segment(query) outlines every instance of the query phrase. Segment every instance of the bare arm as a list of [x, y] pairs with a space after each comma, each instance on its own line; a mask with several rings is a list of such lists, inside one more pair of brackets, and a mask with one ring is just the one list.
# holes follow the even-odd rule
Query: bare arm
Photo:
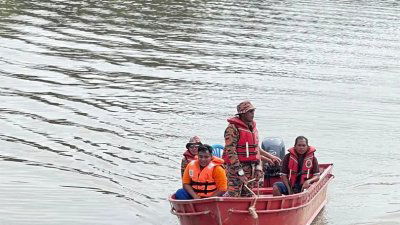
[[218, 190], [214, 192], [210, 197], [221, 196], [227, 191], [222, 191]]
[[261, 159], [268, 162], [268, 163], [278, 165], [281, 163], [281, 159], [260, 148], [259, 149], [261, 155]]
[[183, 184], [183, 188], [194, 198], [192, 199], [200, 199], [200, 197], [196, 194], [191, 186], [192, 185], [187, 184]]
[[302, 186], [302, 192], [305, 189], [309, 188], [311, 185], [312, 184], [316, 182], [320, 179], [320, 175], [315, 175], [310, 179], [306, 180]]

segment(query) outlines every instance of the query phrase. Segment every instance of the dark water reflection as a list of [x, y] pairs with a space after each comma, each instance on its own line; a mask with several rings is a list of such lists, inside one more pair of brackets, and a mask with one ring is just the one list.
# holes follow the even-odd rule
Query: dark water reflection
[[222, 143], [227, 117], [234, 114], [236, 104], [245, 99], [251, 99], [257, 107], [256, 117], [261, 136], [282, 136], [288, 147], [299, 134], [309, 137], [312, 144], [318, 147], [319, 162], [334, 162], [336, 179], [330, 190], [330, 202], [313, 224], [398, 224], [400, 199], [396, 192], [400, 184], [398, 160], [400, 95], [400, 15], [399, 2], [395, 1], [211, 1], [48, 1], [0, 1], [0, 153], [0, 224], [177, 224], [177, 219], [170, 214], [166, 197], [180, 186], [179, 165], [184, 146], [190, 136], [200, 135], [205, 143]]

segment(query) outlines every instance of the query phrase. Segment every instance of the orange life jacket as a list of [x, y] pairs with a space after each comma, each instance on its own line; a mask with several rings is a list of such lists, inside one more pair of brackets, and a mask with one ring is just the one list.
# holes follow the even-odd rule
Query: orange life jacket
[[302, 166], [301, 171], [298, 171], [298, 155], [293, 147], [288, 150], [290, 154], [289, 163], [288, 165], [289, 169], [289, 180], [291, 187], [294, 187], [298, 175], [300, 172], [301, 176], [300, 185], [304, 185], [302, 184], [308, 179], [313, 177], [313, 174], [311, 174], [311, 171], [313, 167], [314, 157], [314, 152], [316, 151], [315, 147], [311, 146], [309, 146], [307, 151], [305, 154]]
[[[239, 139], [236, 148], [237, 155], [240, 162], [256, 162], [260, 159], [258, 147], [259, 140], [258, 137], [258, 132], [255, 121], [253, 121], [253, 130], [251, 131], [247, 125], [241, 119], [237, 117], [232, 118], [228, 119], [228, 123], [236, 125], [234, 126], [238, 129], [239, 135]], [[230, 164], [230, 160], [226, 151], [224, 151], [223, 156], [225, 163]]]
[[188, 165], [189, 173], [190, 178], [191, 176], [191, 186], [198, 196], [203, 197], [208, 197], [212, 195], [217, 189], [216, 184], [213, 177], [213, 171], [216, 166], [221, 166], [224, 162], [224, 160], [220, 158], [213, 156], [212, 161], [205, 167], [201, 170], [200, 169], [199, 161], [195, 160], [191, 161]]

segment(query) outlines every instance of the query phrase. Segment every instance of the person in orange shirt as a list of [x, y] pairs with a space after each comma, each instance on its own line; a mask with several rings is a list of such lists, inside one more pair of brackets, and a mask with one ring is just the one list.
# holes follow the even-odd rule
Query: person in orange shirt
[[182, 200], [189, 199], [197, 199], [218, 196], [222, 196], [227, 190], [227, 179], [225, 171], [221, 166], [224, 162], [222, 159], [214, 156], [212, 156], [212, 147], [206, 144], [198, 146], [198, 159], [191, 161], [186, 168], [182, 179], [183, 187], [177, 191], [175, 197]]

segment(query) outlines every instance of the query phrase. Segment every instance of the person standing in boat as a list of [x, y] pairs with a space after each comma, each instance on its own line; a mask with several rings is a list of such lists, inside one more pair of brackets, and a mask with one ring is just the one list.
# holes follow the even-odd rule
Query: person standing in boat
[[197, 136], [195, 136], [190, 138], [188, 143], [186, 145], [186, 150], [183, 155], [183, 157], [181, 163], [181, 177], [183, 176], [186, 166], [192, 161], [194, 160], [198, 153], [198, 147], [201, 143], [201, 141], [199, 137]]
[[189, 199], [195, 199], [211, 197], [216, 196], [222, 196], [226, 192], [227, 188], [227, 180], [225, 171], [222, 165], [224, 163], [223, 159], [213, 156], [212, 155], [212, 147], [206, 144], [198, 146], [198, 158], [190, 162], [187, 166], [184, 172], [183, 179], [182, 177], [183, 188], [178, 190], [175, 195], [176, 199], [184, 200]]
[[304, 190], [309, 188], [311, 184], [318, 181], [320, 176], [319, 167], [317, 159], [314, 155], [315, 151], [316, 151], [315, 147], [308, 145], [308, 139], [303, 136], [299, 136], [295, 139], [295, 143], [294, 147], [290, 148], [288, 154], [286, 154], [282, 162], [281, 175], [282, 182], [276, 182], [273, 186], [273, 195], [275, 196], [288, 195], [298, 193]]
[[248, 183], [249, 180], [259, 180], [263, 175], [261, 160], [261, 156], [263, 156], [271, 162], [278, 164], [280, 163], [280, 159], [265, 151], [261, 152], [259, 145], [258, 131], [254, 119], [255, 108], [250, 101], [243, 101], [237, 107], [237, 112], [236, 116], [228, 119], [229, 124], [224, 133], [225, 141], [223, 156], [226, 166], [228, 181], [228, 189], [227, 196], [235, 197], [244, 196], [251, 196], [251, 193], [242, 185], [246, 184], [251, 189], [255, 182]]

